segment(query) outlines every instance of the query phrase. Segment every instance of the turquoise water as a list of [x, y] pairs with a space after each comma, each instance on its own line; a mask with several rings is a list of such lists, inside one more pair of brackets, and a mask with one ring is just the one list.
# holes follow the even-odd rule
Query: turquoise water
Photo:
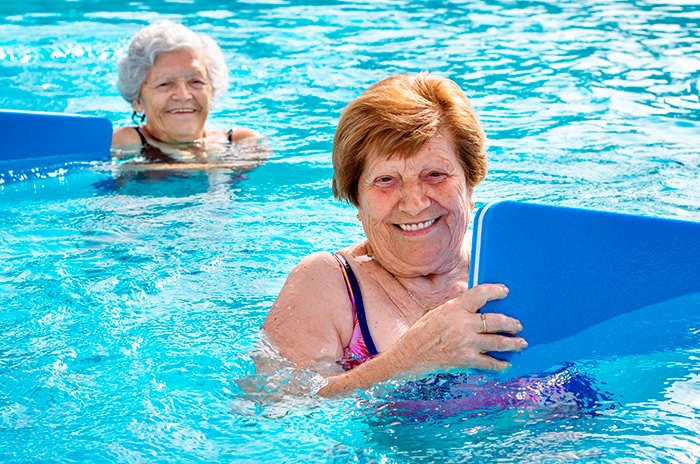
[[549, 407], [468, 411], [425, 421], [400, 420], [387, 414], [378, 391], [335, 400], [306, 397], [272, 401], [268, 395], [243, 395], [237, 380], [254, 374], [250, 353], [267, 312], [291, 267], [303, 256], [316, 250], [334, 250], [363, 237], [352, 210], [333, 201], [330, 190], [332, 134], [341, 109], [368, 85], [391, 74], [427, 70], [454, 78], [470, 96], [489, 136], [490, 174], [474, 194], [478, 205], [497, 199], [513, 199], [700, 221], [700, 7], [689, 2], [591, 2], [175, 2], [31, 1], [0, 4], [0, 108], [94, 114], [108, 117], [116, 125], [129, 123], [131, 111], [115, 90], [115, 61], [144, 22], [172, 18], [213, 36], [222, 44], [233, 78], [229, 94], [215, 105], [211, 127], [248, 126], [267, 134], [274, 151], [268, 162], [242, 176], [223, 173], [133, 180], [116, 186], [112, 174], [80, 167], [0, 186], [0, 462], [21, 462], [694, 462], [700, 459], [700, 376], [697, 318], [689, 301], [685, 321], [664, 321], [663, 329], [676, 334], [675, 348], [614, 351], [575, 363], [604, 398], [596, 408], [570, 411]]

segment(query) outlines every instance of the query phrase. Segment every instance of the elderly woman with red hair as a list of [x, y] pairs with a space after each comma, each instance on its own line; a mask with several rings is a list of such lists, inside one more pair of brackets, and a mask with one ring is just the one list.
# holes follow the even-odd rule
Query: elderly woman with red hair
[[367, 239], [334, 253], [318, 252], [303, 259], [290, 273], [263, 326], [266, 339], [284, 357], [299, 368], [314, 371], [325, 378], [320, 395], [340, 395], [394, 378], [416, 377], [456, 368], [501, 371], [509, 365], [487, 353], [524, 350], [528, 343], [516, 335], [522, 328], [519, 321], [501, 314], [478, 312], [488, 301], [505, 298], [509, 291], [503, 284], [483, 284], [468, 290], [469, 258], [468, 226], [474, 187], [484, 179], [487, 168], [484, 133], [468, 99], [456, 83], [444, 77], [423, 73], [390, 77], [370, 87], [344, 110], [336, 131], [333, 150], [333, 190], [336, 197], [355, 206]]

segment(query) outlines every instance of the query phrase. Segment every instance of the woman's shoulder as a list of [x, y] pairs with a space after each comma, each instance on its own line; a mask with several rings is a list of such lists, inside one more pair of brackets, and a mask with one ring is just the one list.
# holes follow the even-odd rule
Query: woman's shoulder
[[[316, 252], [306, 256], [292, 269], [287, 278], [286, 286], [298, 289], [303, 289], [303, 293], [307, 292], [315, 298], [321, 298], [322, 293], [326, 298], [345, 295], [345, 280], [340, 261], [331, 253], [325, 252]], [[337, 290], [337, 295], [334, 295]]]
[[312, 274], [316, 275], [320, 278], [327, 278], [329, 270], [336, 268], [339, 266], [338, 262], [332, 253], [324, 251], [310, 254], [303, 258], [295, 267], [292, 273], [297, 273]]
[[[323, 309], [323, 314], [329, 315], [330, 319], [346, 322], [350, 313], [347, 308], [350, 304], [344, 276], [339, 263], [330, 252], [316, 252], [305, 257], [291, 270], [273, 308], [273, 314], [284, 313], [290, 308], [296, 308], [295, 311], [308, 312], [316, 317], [320, 315], [319, 310]], [[337, 327], [345, 327], [340, 322]]]
[[126, 127], [119, 127], [113, 131], [112, 140], [112, 146], [116, 146], [135, 145], [141, 144], [141, 140], [139, 135], [135, 127], [128, 126]]
[[[298, 266], [305, 268], [311, 268], [322, 271], [326, 271], [330, 268], [337, 268], [346, 262], [352, 267], [358, 265], [366, 259], [366, 248], [364, 242], [360, 242], [339, 250], [333, 253], [325, 251], [317, 252], [311, 254], [302, 259]], [[339, 258], [335, 257], [339, 254]]]
[[243, 127], [235, 127], [226, 132], [228, 140], [233, 143], [243, 141], [249, 139], [262, 139], [265, 137], [260, 133], [252, 129]]

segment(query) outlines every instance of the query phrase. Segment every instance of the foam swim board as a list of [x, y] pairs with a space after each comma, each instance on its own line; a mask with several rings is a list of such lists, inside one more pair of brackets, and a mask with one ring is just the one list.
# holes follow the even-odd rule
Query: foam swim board
[[[514, 363], [542, 364], [543, 359], [533, 359], [545, 352], [551, 360], [567, 351], [567, 340], [576, 340], [578, 357], [596, 353], [597, 346], [607, 346], [610, 355], [611, 342], [601, 338], [611, 338], [619, 349], [636, 336], [649, 338], [665, 320], [637, 321], [636, 331], [627, 330], [634, 316], [625, 320], [624, 316], [638, 313], [647, 319], [657, 313], [665, 319], [676, 310], [686, 312], [684, 317], [700, 316], [700, 223], [523, 202], [505, 201], [490, 203], [478, 210], [474, 220], [472, 242], [472, 261], [469, 279], [470, 287], [483, 283], [504, 283], [510, 288], [509, 296], [503, 300], [489, 302], [481, 311], [502, 313], [518, 318], [523, 324], [522, 336], [527, 339], [530, 347], [521, 353], [495, 354], [496, 357], [509, 358]], [[664, 311], [648, 311], [656, 306]], [[592, 334], [586, 339], [581, 338], [586, 332]], [[605, 329], [591, 330], [594, 325]]]
[[104, 160], [109, 158], [112, 134], [112, 126], [110, 121], [104, 117], [70, 114], [11, 110], [0, 110], [0, 172], [15, 171], [53, 166], [70, 162], [84, 162]]

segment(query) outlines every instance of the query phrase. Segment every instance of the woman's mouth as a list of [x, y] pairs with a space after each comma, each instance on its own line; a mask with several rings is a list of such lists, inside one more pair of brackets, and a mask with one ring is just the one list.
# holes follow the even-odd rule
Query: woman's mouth
[[397, 224], [398, 227], [404, 231], [411, 231], [409, 232], [418, 231], [427, 228], [434, 224], [438, 219], [432, 219], [423, 222], [407, 224], [401, 223]]
[[181, 114], [194, 113], [195, 111], [194, 109], [188, 108], [175, 108], [177, 109], [172, 109], [168, 111], [168, 113], [173, 114]]

